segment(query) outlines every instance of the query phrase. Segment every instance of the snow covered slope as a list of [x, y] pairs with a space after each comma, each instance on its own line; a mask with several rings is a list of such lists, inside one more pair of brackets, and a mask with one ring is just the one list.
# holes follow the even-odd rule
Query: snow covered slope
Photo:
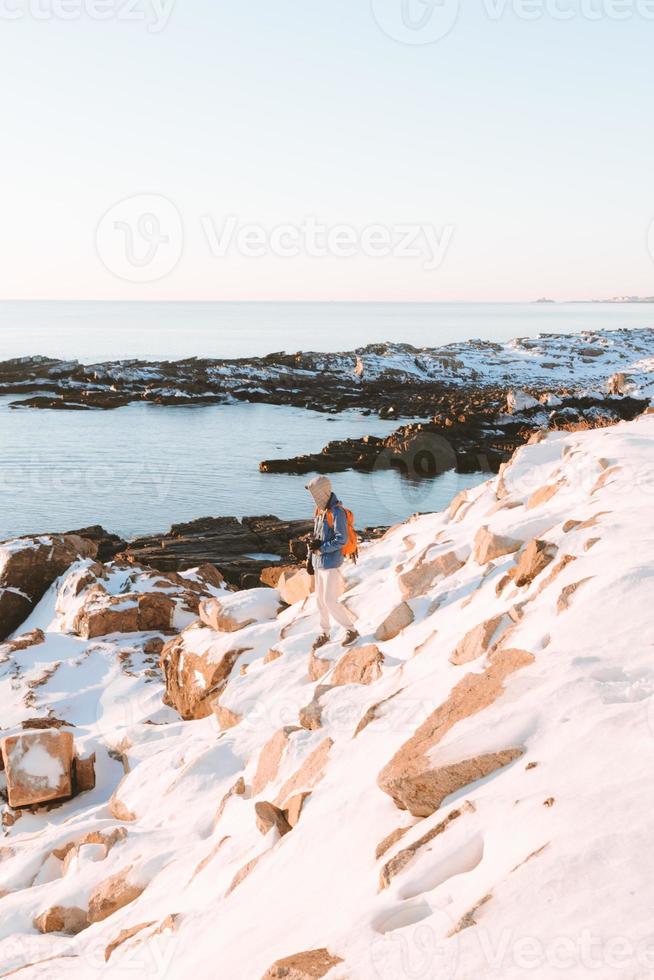
[[[348, 570], [344, 600], [360, 619], [360, 645], [346, 654], [336, 641], [309, 657], [318, 624], [314, 597], [225, 635], [194, 624], [183, 636], [209, 661], [230, 655], [234, 665], [218, 697], [222, 732], [214, 716], [187, 722], [162, 703], [163, 683], [143, 653], [146, 634], [115, 634], [84, 640], [68, 631], [84, 592], [70, 586], [85, 561], [57, 582], [22, 629], [43, 628], [45, 642], [19, 651], [0, 647], [3, 734], [13, 733], [24, 719], [50, 714], [73, 724], [74, 739], [98, 758], [96, 789], [45, 813], [25, 814], [6, 830], [0, 854], [0, 975], [58, 978], [131, 977], [259, 980], [277, 959], [312, 950], [327, 950], [330, 973], [296, 974], [355, 980], [590, 977], [628, 980], [654, 975], [652, 840], [654, 733], [654, 561], [654, 415], [584, 434], [558, 432], [520, 450], [500, 475], [456, 500], [446, 513], [415, 517], [364, 549], [360, 563]], [[51, 907], [85, 909], [99, 890], [117, 910], [72, 936], [37, 932], [33, 919]], [[394, 620], [409, 623], [392, 639]]]

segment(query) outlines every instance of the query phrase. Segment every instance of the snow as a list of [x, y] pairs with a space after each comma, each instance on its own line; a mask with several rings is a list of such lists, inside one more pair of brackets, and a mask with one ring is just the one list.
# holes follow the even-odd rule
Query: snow
[[[322, 729], [291, 731], [278, 773], [256, 798], [250, 792], [261, 748], [313, 698], [316, 685], [307, 678], [309, 651], [319, 626], [314, 597], [279, 613], [275, 591], [229, 595], [227, 605], [257, 622], [228, 635], [199, 626], [185, 632], [187, 648], [215, 660], [230, 649], [242, 649], [219, 701], [244, 719], [221, 734], [213, 718], [186, 723], [162, 703], [162, 677], [148, 675], [143, 633], [84, 641], [67, 632], [78, 566], [49, 591], [21, 629], [45, 628], [46, 643], [16, 653], [0, 664], [4, 735], [17, 732], [23, 720], [48, 713], [72, 722], [77, 749], [97, 752], [97, 788], [45, 813], [26, 814], [4, 832], [0, 881], [0, 962], [3, 974], [27, 965], [20, 977], [74, 978], [154, 976], [258, 980], [275, 959], [322, 946], [345, 962], [330, 973], [330, 980], [517, 978], [631, 980], [653, 976], [651, 815], [654, 810], [654, 690], [651, 547], [654, 542], [654, 415], [626, 424], [591, 431], [550, 433], [540, 444], [522, 447], [500, 476], [469, 491], [457, 514], [419, 514], [362, 549], [359, 565], [347, 567], [345, 601], [360, 619], [364, 645], [381, 619], [402, 600], [397, 576], [420, 560], [455, 550], [465, 564], [409, 601], [416, 620], [395, 639], [378, 645], [385, 658], [381, 678], [370, 686], [347, 685], [324, 694]], [[428, 753], [435, 766], [518, 745], [524, 753], [507, 767], [452, 794], [431, 816], [419, 818], [399, 809], [377, 784], [377, 774], [467, 674], [484, 672], [489, 654], [459, 667], [449, 657], [467, 631], [493, 616], [512, 612], [516, 618], [501, 646], [531, 652], [534, 662], [506, 678], [504, 693], [490, 706], [457, 722]], [[34, 915], [55, 904], [84, 907], [94, 887], [127, 867], [147, 889], [134, 902], [74, 937], [36, 935]], [[327, 736], [333, 740], [325, 768], [291, 833], [261, 835], [255, 823], [254, 803], [274, 800], [285, 782]], [[538, 535], [557, 549], [555, 559], [529, 586], [496, 588], [516, 559], [510, 555], [483, 566], [474, 559], [473, 539], [481, 526], [524, 542]], [[127, 833], [104, 857], [95, 845], [84, 846], [64, 877], [52, 852], [94, 830], [108, 832], [121, 826]], [[383, 864], [433, 830], [459, 807], [461, 815], [417, 852], [382, 891], [378, 888]], [[105, 965], [103, 950], [122, 930], [146, 922], [156, 924], [117, 949]], [[108, 802], [113, 792], [137, 818], [125, 824], [111, 816]], [[119, 595], [128, 573], [109, 566], [106, 588]], [[407, 832], [378, 860], [374, 849], [397, 827]], [[528, 506], [534, 491], [556, 483], [559, 490], [544, 503]], [[343, 653], [337, 633], [320, 655], [334, 664]], [[217, 821], [221, 801], [242, 775], [248, 790], [230, 797]], [[260, 862], [229, 895], [236, 873], [258, 856]], [[540, 356], [538, 341], [514, 349], [521, 358]], [[354, 737], [363, 714], [383, 700], [374, 719]], [[61, 666], [39, 686], [29, 685], [57, 662]], [[548, 584], [549, 575], [563, 555], [571, 559]], [[156, 929], [174, 913], [175, 928]], [[129, 647], [129, 670], [117, 654]], [[282, 656], [263, 663], [272, 647]]]
[[18, 742], [9, 755], [9, 767], [15, 771], [20, 771], [21, 775], [37, 788], [53, 789], [57, 787], [65, 773], [64, 767], [61, 760], [51, 755], [41, 744], [35, 743], [26, 745]]

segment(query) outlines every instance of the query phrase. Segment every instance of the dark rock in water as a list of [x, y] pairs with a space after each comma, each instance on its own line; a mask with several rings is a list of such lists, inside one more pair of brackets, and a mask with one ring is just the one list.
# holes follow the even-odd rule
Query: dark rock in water
[[126, 541], [117, 535], [105, 530], [101, 525], [95, 525], [81, 529], [66, 531], [65, 534], [71, 535], [76, 535], [85, 539], [93, 541], [98, 547], [97, 560], [103, 563], [110, 560], [127, 545]]

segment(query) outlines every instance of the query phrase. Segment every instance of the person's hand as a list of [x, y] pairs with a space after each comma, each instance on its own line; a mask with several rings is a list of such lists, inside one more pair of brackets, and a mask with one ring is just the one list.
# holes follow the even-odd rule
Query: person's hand
[[322, 545], [322, 540], [315, 538], [310, 541], [309, 549], [310, 548], [311, 553], [319, 551]]

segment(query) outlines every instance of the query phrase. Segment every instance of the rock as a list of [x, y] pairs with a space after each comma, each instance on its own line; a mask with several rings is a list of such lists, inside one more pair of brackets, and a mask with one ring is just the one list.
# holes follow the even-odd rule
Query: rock
[[291, 797], [295, 796], [298, 792], [312, 789], [322, 778], [327, 763], [330, 750], [334, 741], [328, 737], [323, 740], [305, 760], [295, 774], [285, 782], [274, 803], [281, 808], [286, 807]]
[[227, 730], [237, 726], [242, 721], [242, 716], [219, 704], [213, 704], [213, 711], [221, 731]]
[[24, 731], [21, 735], [3, 737], [1, 744], [2, 756], [7, 776], [7, 787], [9, 806], [14, 807], [38, 804], [52, 800], [68, 798], [72, 795], [73, 738], [70, 733], [54, 729]]
[[474, 541], [474, 557], [478, 564], [482, 565], [496, 559], [517, 552], [522, 546], [522, 542], [505, 536], [495, 534], [486, 527], [481, 527], [476, 533]]
[[407, 775], [395, 788], [394, 800], [401, 809], [408, 809], [413, 816], [426, 817], [434, 813], [448, 796], [507, 765], [524, 754], [522, 746], [493, 753], [483, 754], [454, 763], [412, 775]]
[[262, 835], [267, 835], [273, 827], [277, 829], [280, 837], [284, 836], [292, 829], [283, 811], [272, 803], [265, 801], [260, 801], [255, 804], [256, 821], [257, 827]]
[[456, 784], [462, 789], [469, 776], [480, 778], [476, 773], [488, 774], [517, 756], [523, 750], [513, 749], [465, 760], [453, 766], [439, 766], [434, 749], [457, 723], [482, 711], [499, 698], [504, 690], [504, 680], [513, 673], [533, 662], [533, 655], [523, 650], [502, 649], [491, 655], [490, 663], [484, 672], [467, 674], [452, 690], [447, 700], [430, 715], [380, 772], [377, 783], [383, 791], [389, 794], [400, 809], [409, 809], [414, 816], [425, 816], [434, 812]]
[[95, 767], [96, 758], [95, 753], [86, 758], [81, 758], [76, 756], [73, 760], [72, 778], [73, 784], [73, 792], [76, 794], [94, 789], [96, 784]]
[[290, 737], [293, 733], [302, 730], [297, 726], [286, 726], [276, 732], [260, 751], [257, 768], [252, 785], [252, 792], [255, 797], [272, 781], [276, 779], [282, 759], [288, 745]]
[[365, 728], [379, 717], [379, 712], [382, 707], [390, 701], [397, 697], [405, 690], [402, 688], [380, 701], [376, 702], [369, 707], [359, 722], [353, 736], [356, 738]]
[[607, 382], [607, 391], [609, 395], [623, 395], [627, 393], [628, 385], [626, 375], [621, 372], [617, 372], [610, 376]]
[[319, 685], [316, 686], [312, 700], [309, 704], [300, 709], [299, 716], [300, 725], [307, 730], [316, 730], [322, 727], [322, 708], [320, 701], [323, 695], [332, 690], [333, 684]]
[[106, 947], [104, 953], [105, 962], [108, 962], [113, 952], [127, 941], [146, 929], [151, 927], [155, 924], [154, 920], [149, 922], [141, 923], [131, 927], [121, 930], [115, 938]]
[[243, 777], [241, 775], [236, 781], [222, 799], [214, 820], [214, 827], [218, 824], [229, 801], [235, 796], [241, 796], [245, 795], [246, 787]]
[[331, 661], [318, 657], [315, 652], [312, 650], [309, 657], [308, 670], [308, 677], [313, 682], [317, 682], [330, 670], [333, 665]]
[[516, 566], [512, 571], [513, 582], [518, 587], [524, 587], [530, 585], [537, 576], [551, 563], [557, 552], [556, 546], [541, 539], [532, 539], [521, 554]]
[[508, 625], [505, 615], [501, 614], [485, 621], [468, 631], [450, 656], [450, 663], [457, 665], [462, 665], [478, 658], [487, 652], [497, 635], [498, 631], [503, 624]]
[[315, 586], [315, 577], [310, 575], [305, 568], [291, 566], [291, 567], [283, 571], [278, 582], [278, 586], [279, 593], [283, 601], [289, 605], [293, 605], [298, 602], [305, 600], [314, 590]]
[[272, 620], [277, 616], [280, 607], [279, 595], [275, 590], [267, 588], [256, 588], [248, 591], [233, 593], [225, 598], [214, 598], [201, 601], [199, 608], [199, 615], [202, 622], [210, 628], [220, 632], [236, 632], [254, 623]]
[[340, 686], [350, 684], [370, 684], [377, 680], [381, 677], [384, 660], [384, 656], [374, 644], [361, 647], [355, 647], [349, 650], [338, 662], [331, 677], [332, 686]]
[[120, 909], [136, 900], [142, 893], [145, 887], [130, 881], [129, 876], [133, 866], [129, 866], [122, 871], [105, 880], [92, 891], [89, 901], [88, 919], [90, 924], [102, 921]]
[[7, 641], [0, 645], [0, 661], [4, 659], [9, 655], [29, 648], [33, 646], [42, 644], [45, 640], [45, 634], [41, 629], [38, 628]]
[[561, 480], [556, 483], [546, 485], [535, 491], [529, 498], [527, 502], [527, 510], [533, 509], [538, 506], [542, 505], [551, 499], [561, 488], [566, 481]]
[[312, 980], [326, 976], [332, 969], [344, 961], [330, 954], [328, 950], [324, 948], [296, 954], [276, 961], [266, 972], [260, 980]]
[[110, 596], [100, 587], [91, 589], [87, 599], [75, 617], [73, 624], [72, 631], [84, 639], [89, 639], [113, 633], [123, 633], [155, 631], [165, 631], [171, 628], [176, 603], [170, 596], [158, 593], [133, 593], [117, 596]]
[[[411, 844], [396, 853], [383, 867], [380, 873], [380, 880], [379, 885], [380, 891], [388, 887], [392, 881], [413, 859], [418, 851], [446, 831], [452, 823], [466, 813], [474, 811], [475, 807], [467, 801], [461, 808], [457, 808], [451, 811], [446, 818]], [[391, 843], [384, 847], [382, 854], [407, 831], [404, 830], [394, 832]], [[386, 844], [385, 840], [378, 848], [378, 853], [381, 846]]]
[[394, 638], [414, 621], [414, 614], [410, 607], [406, 602], [402, 602], [389, 614], [375, 632], [375, 639], [380, 642], [388, 641]]
[[291, 828], [293, 828], [297, 825], [304, 807], [306, 800], [311, 796], [311, 792], [300, 792], [291, 797], [287, 801], [284, 813]]
[[591, 580], [592, 576], [590, 576], [571, 584], [565, 586], [561, 592], [557, 601], [557, 613], [560, 613], [568, 609], [573, 595], [574, 595], [580, 586]]
[[263, 661], [264, 665], [266, 665], [278, 659], [283, 656], [283, 652], [273, 648], [268, 651], [264, 657]]
[[411, 569], [400, 575], [398, 582], [401, 594], [404, 600], [415, 598], [422, 595], [429, 590], [436, 580], [450, 575], [460, 569], [464, 564], [454, 550], [429, 561], [420, 561]]
[[121, 788], [123, 779], [112, 795], [108, 805], [109, 811], [112, 817], [123, 822], [134, 822], [137, 818], [136, 814], [129, 809], [120, 798], [118, 794]]
[[176, 710], [183, 720], [201, 719], [211, 715], [214, 703], [222, 691], [238, 659], [249, 648], [222, 649], [215, 650], [207, 641], [209, 633], [197, 624], [193, 624], [165, 645], [161, 655], [161, 662], [166, 688], [164, 701]]
[[57, 932], [72, 936], [78, 934], [88, 927], [89, 923], [86, 911], [77, 907], [69, 907], [55, 906], [44, 911], [35, 918], [33, 925], [42, 934]]
[[531, 409], [541, 407], [539, 401], [524, 390], [517, 389], [508, 392], [506, 405], [508, 414], [519, 413]]
[[55, 580], [75, 562], [83, 558], [94, 558], [97, 552], [97, 544], [74, 535], [44, 535], [37, 537], [13, 539], [0, 544], [0, 640], [4, 639], [21, 625]]

